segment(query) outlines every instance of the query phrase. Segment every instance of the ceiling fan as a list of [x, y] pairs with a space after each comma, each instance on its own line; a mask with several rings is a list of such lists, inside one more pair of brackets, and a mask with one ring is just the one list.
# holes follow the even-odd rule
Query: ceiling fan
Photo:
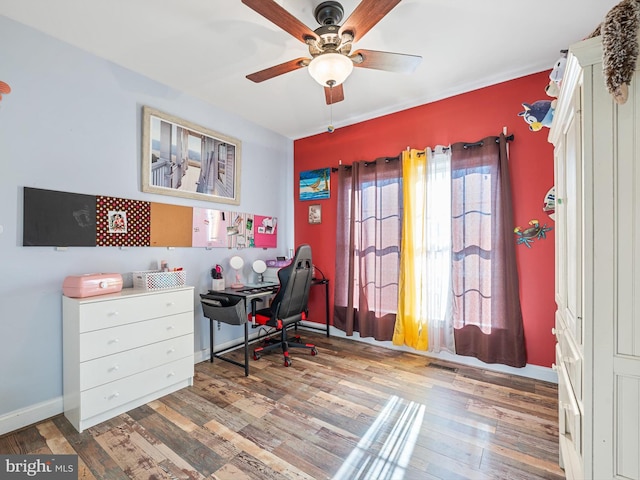
[[410, 74], [418, 65], [423, 57], [412, 55], [361, 49], [351, 52], [353, 43], [360, 39], [402, 0], [362, 0], [344, 23], [339, 25], [345, 11], [338, 1], [324, 1], [315, 8], [314, 17], [320, 25], [315, 31], [309, 28], [273, 0], [242, 0], [243, 3], [308, 46], [310, 58], [302, 57], [247, 75], [248, 79], [255, 82], [261, 82], [307, 66], [311, 76], [324, 87], [326, 100], [329, 105], [344, 100], [344, 92], [342, 84], [354, 67], [358, 67]]

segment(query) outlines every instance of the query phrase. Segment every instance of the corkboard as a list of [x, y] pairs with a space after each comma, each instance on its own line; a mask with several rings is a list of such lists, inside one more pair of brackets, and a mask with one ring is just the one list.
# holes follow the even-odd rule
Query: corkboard
[[166, 204], [152, 202], [150, 210], [151, 216], [150, 246], [183, 247], [192, 247], [192, 233], [193, 211], [192, 207], [188, 207]]

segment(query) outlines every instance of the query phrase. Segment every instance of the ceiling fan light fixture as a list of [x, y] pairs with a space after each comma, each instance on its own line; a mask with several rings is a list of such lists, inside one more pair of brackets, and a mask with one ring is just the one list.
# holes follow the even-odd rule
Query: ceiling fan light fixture
[[312, 59], [308, 67], [309, 73], [314, 80], [324, 87], [329, 86], [336, 86], [342, 84], [351, 73], [353, 69], [353, 62], [346, 56], [338, 53], [328, 52], [317, 56]]

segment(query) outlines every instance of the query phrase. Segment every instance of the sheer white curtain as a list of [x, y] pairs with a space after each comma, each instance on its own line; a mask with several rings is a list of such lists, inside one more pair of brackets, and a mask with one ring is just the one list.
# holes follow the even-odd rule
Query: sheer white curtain
[[432, 150], [427, 148], [426, 197], [426, 250], [424, 270], [426, 282], [425, 286], [427, 299], [425, 307], [425, 312], [428, 322], [428, 351], [438, 352], [445, 350], [455, 354], [454, 335], [451, 312], [452, 299], [451, 266], [452, 229], [451, 220], [451, 156], [450, 149], [439, 146]]

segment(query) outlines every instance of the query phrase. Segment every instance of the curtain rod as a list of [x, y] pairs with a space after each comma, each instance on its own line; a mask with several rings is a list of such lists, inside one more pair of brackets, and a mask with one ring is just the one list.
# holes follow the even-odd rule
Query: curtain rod
[[[363, 162], [365, 166], [376, 164], [377, 160], [384, 160], [386, 164], [387, 163], [391, 161], [397, 161], [401, 159], [401, 153], [400, 155], [393, 157], [382, 157], [375, 160], [369, 161], [365, 161]], [[339, 170], [339, 167], [331, 167], [331, 172], [335, 172]], [[343, 166], [346, 168], [351, 168], [351, 165], [341, 165], [339, 166]]]
[[[376, 160], [383, 160], [388, 163], [390, 161], [401, 160], [401, 154], [395, 157], [385, 157], [371, 161], [364, 161], [365, 166], [372, 164], [376, 164]], [[482, 141], [471, 143], [467, 143], [463, 144], [463, 148], [469, 148], [483, 145]], [[514, 141], [514, 135], [513, 133], [505, 137], [507, 142]], [[331, 167], [331, 171], [334, 172], [338, 171], [339, 166], [343, 166], [342, 164], [337, 167]], [[500, 140], [498, 136], [495, 140], [498, 144]], [[351, 168], [351, 165], [344, 165], [344, 167], [347, 168]], [[444, 147], [443, 150], [449, 150], [450, 147]], [[419, 151], [418, 155], [425, 154]], [[411, 149], [407, 146], [407, 150]]]
[[[477, 146], [482, 146], [483, 142], [482, 141], [478, 141], [478, 142], [471, 143], [467, 143], [463, 144], [463, 148], [469, 148]], [[514, 134], [512, 134], [508, 136], [504, 136], [507, 142], [515, 140], [514, 139]], [[499, 143], [500, 140], [498, 136], [494, 142]]]
[[[469, 143], [465, 143], [463, 144], [463, 148], [469, 148], [483, 145], [483, 141], [479, 141], [477, 142]], [[514, 134], [512, 134], [508, 136], [505, 136], [505, 140], [508, 142], [514, 140]], [[494, 142], [499, 143], [500, 140], [498, 136]], [[449, 147], [443, 147], [443, 150], [448, 150], [451, 148]], [[424, 155], [424, 153], [420, 152], [417, 154], [420, 155], [420, 154]]]

